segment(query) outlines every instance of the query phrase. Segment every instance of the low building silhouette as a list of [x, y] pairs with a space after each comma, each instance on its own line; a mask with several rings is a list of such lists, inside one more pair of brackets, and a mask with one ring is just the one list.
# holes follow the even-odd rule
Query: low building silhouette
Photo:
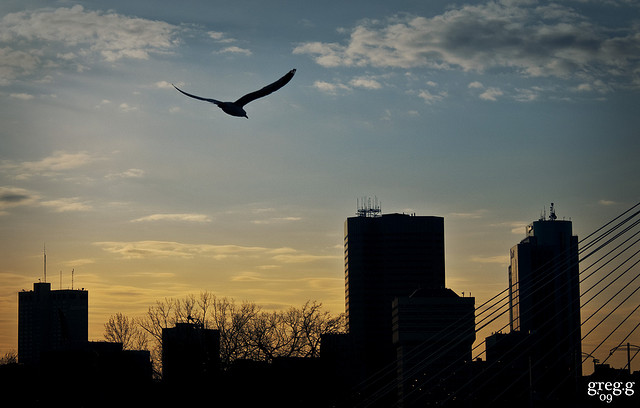
[[395, 298], [392, 305], [392, 338], [397, 351], [397, 378], [399, 407], [424, 406], [425, 401], [442, 399], [458, 386], [464, 385], [464, 377], [459, 375], [472, 358], [472, 345], [475, 340], [475, 299], [471, 297], [460, 297], [451, 289], [419, 289], [409, 296]]
[[202, 324], [196, 323], [176, 323], [174, 328], [162, 328], [162, 364], [163, 382], [169, 385], [192, 384], [198, 384], [217, 379], [220, 372], [220, 334], [218, 330], [204, 328]]

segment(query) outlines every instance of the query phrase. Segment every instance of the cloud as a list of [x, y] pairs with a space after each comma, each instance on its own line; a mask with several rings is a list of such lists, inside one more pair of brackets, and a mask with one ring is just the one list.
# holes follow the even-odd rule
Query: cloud
[[264, 254], [269, 249], [261, 247], [251, 247], [235, 245], [190, 244], [167, 241], [145, 241], [117, 242], [114, 241], [110, 242], [96, 242], [93, 244], [108, 252], [119, 255], [126, 259], [161, 258], [193, 258], [197, 256], [204, 257], [208, 257], [220, 260], [233, 256], [247, 256], [257, 254]]
[[351, 86], [359, 88], [372, 89], [381, 89], [382, 85], [376, 80], [371, 78], [365, 77], [359, 77], [352, 79], [349, 83]]
[[64, 266], [71, 267], [79, 267], [95, 263], [95, 259], [82, 258], [78, 258], [80, 259], [75, 259], [67, 261], [62, 262], [63, 267]]
[[145, 174], [145, 170], [135, 168], [131, 168], [122, 172], [116, 173], [110, 173], [104, 177], [109, 180], [116, 179], [129, 179], [142, 178]]
[[109, 62], [114, 62], [124, 59], [148, 59], [151, 54], [167, 53], [179, 43], [177, 36], [179, 28], [169, 23], [119, 15], [113, 12], [87, 11], [80, 4], [70, 8], [44, 9], [31, 10], [7, 14], [0, 19], [0, 81], [6, 82], [16, 78], [33, 74], [40, 67], [48, 67], [75, 65], [76, 70], [84, 70], [86, 62], [96, 59]]
[[410, 68], [423, 67], [442, 70], [455, 70], [483, 72], [493, 69], [510, 70], [527, 77], [590, 78], [604, 77], [630, 81], [638, 80], [637, 56], [640, 52], [640, 38], [631, 27], [615, 31], [598, 25], [570, 8], [559, 5], [540, 5], [536, 2], [514, 2], [505, 0], [478, 5], [465, 5], [429, 18], [415, 15], [398, 15], [382, 20], [364, 20], [348, 31], [349, 37], [343, 42], [324, 43], [320, 42], [301, 43], [294, 48], [293, 53], [310, 55], [319, 64], [326, 67], [346, 66], [351, 67]]
[[505, 265], [509, 265], [510, 261], [509, 255], [500, 255], [496, 256], [475, 256], [471, 258], [472, 263], [473, 262], [480, 263], [491, 263]]
[[351, 89], [350, 87], [341, 83], [332, 83], [324, 81], [314, 81], [313, 87], [325, 93], [333, 95], [337, 94], [339, 90], [350, 91]]
[[501, 89], [494, 87], [489, 87], [482, 93], [479, 96], [480, 99], [491, 101], [497, 101], [497, 98], [503, 95], [503, 91]]
[[515, 100], [522, 102], [530, 102], [538, 99], [539, 95], [539, 89], [535, 88], [533, 89], [516, 89], [516, 94], [514, 97]]
[[63, 198], [54, 200], [42, 201], [40, 204], [43, 206], [52, 208], [57, 212], [84, 211], [88, 211], [92, 209], [92, 206], [86, 202], [82, 202], [78, 197], [73, 197], [71, 198]]
[[13, 162], [15, 161], [5, 160], [0, 163], [0, 170], [12, 173], [16, 179], [25, 179], [37, 176], [52, 176], [64, 171], [75, 169], [89, 164], [95, 162], [97, 158], [84, 151], [74, 153], [70, 153], [62, 151], [55, 151], [49, 156], [37, 161]]
[[172, 84], [168, 82], [163, 80], [164, 81], [159, 81], [154, 84], [155, 86], [156, 87], [162, 89], [173, 89], [173, 88]]
[[120, 111], [127, 113], [135, 112], [139, 110], [140, 109], [136, 106], [132, 106], [127, 103], [121, 103], [119, 106]]
[[92, 244], [99, 247], [107, 252], [119, 255], [125, 259], [171, 258], [184, 259], [190, 259], [198, 257], [222, 260], [229, 258], [254, 258], [262, 265], [269, 265], [274, 269], [276, 264], [307, 263], [328, 260], [340, 259], [339, 255], [333, 256], [308, 254], [288, 247], [272, 248], [253, 246], [245, 246], [229, 244], [225, 245], [201, 244], [194, 244], [166, 241], [133, 241], [129, 242], [115, 241], [108, 242], [96, 242]]
[[617, 203], [616, 201], [603, 199], [601, 200], [599, 200], [598, 203], [599, 204], [603, 206], [609, 206], [616, 205]]
[[[478, 96], [481, 99], [489, 101], [497, 101], [497, 98], [504, 95], [503, 91], [499, 88], [495, 87], [490, 87], [486, 88], [481, 82], [475, 81], [468, 84], [468, 89], [477, 90], [482, 93], [478, 94]], [[527, 96], [526, 91], [521, 91], [515, 99], [518, 100], [527, 100]]]
[[262, 225], [267, 224], [273, 224], [290, 222], [294, 222], [302, 220], [302, 218], [300, 217], [272, 217], [274, 218], [270, 218], [261, 220], [255, 220], [251, 222], [254, 224]]
[[11, 93], [10, 96], [12, 98], [24, 100], [30, 100], [34, 98], [34, 96], [30, 94], [24, 93]]
[[250, 50], [242, 48], [235, 46], [231, 46], [223, 49], [219, 51], [219, 53], [223, 53], [242, 54], [248, 56], [252, 55], [252, 53]]
[[6, 209], [16, 207], [36, 204], [39, 199], [38, 195], [25, 189], [13, 187], [0, 187], [0, 215], [6, 215]]
[[279, 261], [283, 263], [305, 263], [319, 261], [340, 259], [340, 256], [328, 255], [317, 255], [301, 253], [291, 253], [289, 254], [284, 254], [273, 256], [273, 260]]
[[428, 90], [423, 90], [419, 91], [418, 96], [424, 100], [426, 104], [432, 104], [436, 102], [438, 102], [444, 99], [449, 94], [445, 91], [443, 91], [436, 94], [432, 93]]
[[488, 211], [485, 209], [479, 209], [471, 212], [459, 213], [460, 212], [452, 213], [448, 214], [448, 216], [456, 218], [465, 219], [479, 219], [484, 217], [484, 216]]
[[211, 31], [207, 33], [211, 39], [221, 43], [226, 43], [235, 42], [236, 40], [232, 38], [227, 38], [225, 33], [221, 32], [217, 32]]
[[154, 214], [132, 220], [131, 222], [170, 221], [176, 221], [199, 222], [211, 222], [211, 218], [209, 216], [201, 214], [195, 214], [182, 213], [178, 214]]
[[44, 200], [37, 194], [25, 189], [13, 187], [0, 187], [0, 215], [7, 215], [6, 209], [23, 206], [41, 206], [51, 208], [56, 212], [83, 211], [91, 210], [92, 206], [87, 201], [81, 201], [78, 197], [66, 198], [62, 198], [51, 200]]

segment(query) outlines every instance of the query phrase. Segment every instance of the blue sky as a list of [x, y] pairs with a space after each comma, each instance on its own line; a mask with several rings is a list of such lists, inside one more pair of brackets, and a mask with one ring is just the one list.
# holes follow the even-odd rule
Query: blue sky
[[[100, 339], [105, 318], [117, 312], [140, 314], [157, 299], [208, 290], [217, 295], [249, 300], [270, 308], [282, 308], [314, 298], [336, 313], [344, 310], [342, 246], [344, 219], [355, 214], [358, 197], [378, 197], [384, 211], [445, 216], [447, 283], [455, 292], [471, 292], [481, 303], [506, 287], [509, 248], [524, 237], [524, 227], [555, 202], [559, 217], [572, 218], [577, 235], [588, 234], [638, 201], [640, 50], [640, 4], [636, 1], [574, 1], [542, 2], [507, 0], [474, 2], [424, 1], [331, 1], [311, 3], [288, 1], [182, 1], [4, 1], [0, 7], [0, 251], [0, 352], [16, 348], [16, 293], [42, 278], [42, 248], [46, 244], [50, 283], [56, 288], [70, 286], [70, 272], [74, 268], [76, 285], [90, 289], [90, 338]], [[275, 80], [294, 67], [298, 70], [292, 81], [276, 93], [245, 106], [250, 119], [229, 117], [212, 105], [185, 97], [171, 88], [172, 83], [193, 94], [232, 101]]]

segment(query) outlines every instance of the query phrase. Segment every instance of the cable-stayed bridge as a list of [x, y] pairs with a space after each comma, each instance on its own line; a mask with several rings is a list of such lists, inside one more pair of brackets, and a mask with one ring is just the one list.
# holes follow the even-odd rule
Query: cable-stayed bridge
[[[451, 361], [449, 365], [432, 364], [441, 355], [460, 344], [464, 339], [460, 337], [450, 337], [445, 345], [440, 342], [436, 348], [430, 346], [429, 338], [408, 357], [412, 362], [410, 370], [403, 375], [401, 384], [396, 375], [397, 363], [390, 364], [358, 384], [352, 390], [351, 407], [383, 406], [389, 402], [389, 395], [396, 395], [400, 385], [403, 390], [401, 397], [395, 399], [396, 406], [478, 406], [514, 403], [541, 406], [553, 401], [561, 401], [578, 406], [609, 403], [637, 404], [640, 393], [640, 382], [627, 388], [640, 373], [640, 288], [640, 202], [633, 206], [577, 242], [580, 296], [580, 348], [559, 351], [575, 363], [571, 373], [543, 372], [548, 367], [540, 367], [540, 363], [559, 352], [545, 343], [546, 350], [535, 349], [535, 339], [528, 333], [512, 336], [507, 349], [501, 348], [503, 359], [487, 358], [487, 339], [489, 333], [519, 334], [510, 331], [510, 309], [525, 301], [527, 296], [535, 296], [537, 302], [552, 301], [553, 293], [529, 293], [514, 300], [508, 287], [485, 302], [475, 307], [475, 323], [476, 343], [472, 347], [472, 361]], [[540, 266], [534, 273], [543, 280], [546, 275], [561, 273], [556, 266], [569, 269], [577, 266], [564, 257]], [[544, 321], [552, 322], [559, 316], [544, 315]], [[555, 309], [555, 314], [569, 313], [566, 308]], [[445, 331], [455, 332], [453, 323]], [[564, 344], [564, 339], [558, 338], [556, 344]]]

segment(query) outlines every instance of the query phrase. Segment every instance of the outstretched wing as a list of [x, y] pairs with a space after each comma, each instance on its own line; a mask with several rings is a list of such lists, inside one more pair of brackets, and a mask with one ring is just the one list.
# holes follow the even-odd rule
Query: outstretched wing
[[208, 98], [205, 98], [194, 95], [188, 93], [183, 91], [172, 84], [176, 90], [177, 90], [183, 94], [192, 98], [213, 103], [217, 105], [222, 102], [217, 100]]
[[233, 103], [241, 107], [254, 100], [263, 97], [272, 93], [279, 89], [288, 83], [293, 77], [297, 69], [293, 69], [276, 81], [268, 85], [257, 91], [248, 94], [243, 96]]

